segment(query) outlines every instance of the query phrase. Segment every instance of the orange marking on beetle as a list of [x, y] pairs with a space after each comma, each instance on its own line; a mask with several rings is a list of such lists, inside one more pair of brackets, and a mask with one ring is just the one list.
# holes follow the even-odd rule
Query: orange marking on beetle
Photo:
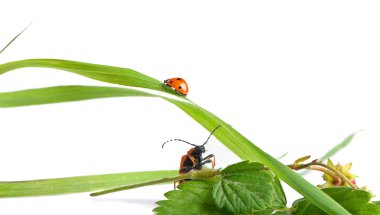
[[[197, 145], [193, 144], [181, 139], [172, 139], [163, 143], [162, 148], [167, 142], [174, 141], [179, 141], [184, 142], [190, 145], [195, 146], [189, 150], [185, 156], [184, 154], [181, 158], [180, 165], [179, 174], [183, 174], [187, 173], [192, 170], [201, 170], [203, 166], [204, 165], [208, 163], [212, 163], [212, 168], [214, 168], [215, 164], [215, 157], [212, 153], [204, 158], [202, 156], [206, 151], [204, 145], [207, 143], [211, 136], [221, 125], [219, 125], [213, 130], [205, 142], [201, 145]], [[185, 179], [187, 180], [180, 180], [179, 183], [180, 184], [189, 179]], [[176, 189], [176, 183], [178, 182], [174, 182], [174, 186]]]

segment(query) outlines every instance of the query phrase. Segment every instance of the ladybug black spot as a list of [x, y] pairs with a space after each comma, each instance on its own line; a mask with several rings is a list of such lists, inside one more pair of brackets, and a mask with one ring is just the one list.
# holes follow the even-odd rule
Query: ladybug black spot
[[179, 86], [179, 89], [182, 89], [182, 86]]
[[168, 82], [171, 84], [174, 82], [172, 81]]
[[181, 78], [177, 78], [177, 80], [183, 80]]

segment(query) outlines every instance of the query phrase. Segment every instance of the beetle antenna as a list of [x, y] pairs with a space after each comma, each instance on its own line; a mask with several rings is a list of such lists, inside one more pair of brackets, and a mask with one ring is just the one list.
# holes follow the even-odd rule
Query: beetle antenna
[[206, 141], [203, 145], [204, 146], [209, 140], [212, 135], [216, 130], [222, 126], [223, 125], [218, 125], [210, 134]]
[[188, 144], [194, 146], [198, 146], [196, 145], [180, 139], [172, 139], [170, 140], [169, 140], [163, 143], [162, 148], [163, 148], [166, 143], [173, 141], [179, 141], [184, 142]]

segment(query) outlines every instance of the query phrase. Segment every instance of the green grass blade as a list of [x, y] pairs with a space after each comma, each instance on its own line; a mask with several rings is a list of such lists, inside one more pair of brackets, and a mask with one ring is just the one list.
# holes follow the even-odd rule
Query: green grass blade
[[276, 158], [278, 159], [276, 160], [280, 160], [288, 155], [288, 152], [285, 153], [280, 156]]
[[347, 146], [348, 146], [355, 136], [359, 131], [353, 133], [348, 136], [340, 143], [331, 149], [324, 155], [318, 160], [323, 161], [329, 158], [330, 158], [341, 150]]
[[0, 182], [0, 198], [11, 197], [25, 197], [38, 196], [55, 195], [75, 193], [97, 191], [95, 190], [109, 189], [115, 187], [145, 182], [178, 175], [178, 170], [169, 170], [165, 171], [156, 171], [136, 172], [124, 173], [110, 174], [86, 176], [73, 177], [49, 179], [25, 181], [7, 182]]
[[0, 93], [0, 107], [16, 107], [30, 105], [34, 105], [55, 103], [64, 102], [84, 100], [99, 98], [117, 97], [128, 96], [153, 96], [155, 95], [140, 91], [124, 88], [111, 87], [91, 86], [58, 86], [52, 87], [42, 88]]
[[222, 127], [216, 131], [213, 135], [220, 141], [228, 148], [243, 160], [258, 161], [256, 157], [257, 156], [253, 156], [252, 148], [250, 143], [242, 141], [236, 136], [233, 128], [228, 124], [223, 121], [212, 114], [191, 103], [181, 101], [173, 99], [167, 98], [163, 98], [175, 105], [186, 113], [210, 132], [218, 125], [222, 125]]
[[30, 105], [34, 105], [55, 103], [73, 101], [87, 100], [89, 99], [113, 97], [136, 96], [161, 97], [176, 105], [195, 119], [209, 130], [214, 129], [217, 125], [222, 124], [226, 131], [222, 132], [217, 131], [214, 135], [218, 138], [232, 151], [244, 160], [257, 160], [248, 152], [251, 150], [250, 145], [243, 142], [242, 143], [230, 132], [229, 125], [220, 120], [215, 120], [215, 118], [211, 118], [203, 111], [193, 104], [151, 94], [132, 89], [112, 87], [94, 86], [58, 86], [52, 87], [42, 88], [0, 93], [0, 107], [14, 107]]
[[0, 54], [6, 50], [20, 35], [25, 31], [27, 30], [27, 28], [33, 23], [31, 23], [26, 27], [18, 34], [2, 49], [0, 50]]

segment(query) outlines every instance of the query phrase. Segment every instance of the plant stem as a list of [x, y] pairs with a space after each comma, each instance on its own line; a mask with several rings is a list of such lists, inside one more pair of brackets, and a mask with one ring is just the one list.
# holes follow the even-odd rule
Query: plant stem
[[315, 170], [323, 172], [326, 174], [327, 174], [333, 178], [333, 183], [334, 185], [339, 184], [341, 184], [342, 180], [343, 179], [339, 179], [341, 178], [339, 177], [332, 171], [328, 169], [315, 165], [312, 165], [308, 167], [308, 169], [313, 170]]
[[97, 192], [91, 193], [90, 196], [97, 196], [115, 192], [117, 192], [130, 189], [138, 188], [140, 187], [163, 183], [170, 182], [178, 180], [186, 179], [190, 176], [184, 174], [184, 175], [166, 178], [150, 181], [142, 183], [135, 184], [119, 187], [114, 188]]
[[343, 181], [350, 185], [353, 189], [359, 189], [357, 185], [353, 184], [346, 176], [334, 168], [327, 165], [319, 161], [316, 160], [312, 161], [312, 162], [304, 164], [300, 164], [296, 163], [297, 164], [286, 165], [290, 168], [295, 170], [308, 169], [314, 170], [321, 171], [331, 176], [334, 180], [334, 184], [337, 183], [341, 183], [341, 181]]
[[164, 183], [169, 182], [173, 182], [182, 180], [187, 179], [198, 179], [202, 180], [203, 179], [207, 179], [215, 176], [221, 172], [218, 168], [217, 170], [211, 169], [204, 169], [206, 170], [196, 171], [191, 171], [187, 173], [179, 175], [174, 177], [170, 177], [146, 182], [135, 184], [119, 187], [114, 188], [97, 192], [91, 193], [90, 196], [97, 196], [120, 191], [137, 188], [141, 187], [146, 186]]

